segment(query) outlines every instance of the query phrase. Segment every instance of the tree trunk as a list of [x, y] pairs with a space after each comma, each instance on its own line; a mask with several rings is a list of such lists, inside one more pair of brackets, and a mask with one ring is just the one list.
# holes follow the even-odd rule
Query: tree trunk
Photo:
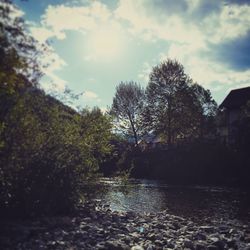
[[167, 143], [169, 147], [171, 146], [172, 142], [172, 129], [171, 125], [172, 127], [171, 116], [171, 112], [172, 114], [171, 109], [171, 102], [169, 99], [168, 108], [168, 112], [167, 110], [168, 115], [167, 124], [167, 128], [168, 138]]
[[132, 129], [135, 142], [136, 147], [138, 144], [138, 139], [134, 124], [134, 123], [130, 115], [129, 114], [129, 118], [131, 126]]

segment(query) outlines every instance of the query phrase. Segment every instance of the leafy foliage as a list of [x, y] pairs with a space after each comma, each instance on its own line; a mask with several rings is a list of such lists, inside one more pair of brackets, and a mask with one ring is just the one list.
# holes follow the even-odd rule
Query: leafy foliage
[[104, 156], [110, 152], [111, 148], [109, 144], [111, 126], [108, 118], [102, 114], [98, 108], [91, 111], [84, 110], [79, 114], [38, 90], [34, 90], [33, 94], [27, 94], [22, 97], [7, 116], [6, 121], [7, 126], [4, 134], [5, 138], [5, 145], [1, 152], [0, 159], [2, 163], [2, 183], [1, 207], [6, 210], [18, 212], [22, 214], [33, 213], [60, 213], [70, 211], [78, 203], [80, 198], [84, 194], [85, 182], [93, 179], [96, 175], [98, 167]]
[[193, 84], [192, 80], [185, 74], [183, 66], [176, 61], [168, 60], [153, 68], [146, 91], [146, 106], [144, 112], [144, 118], [145, 124], [149, 129], [147, 130], [153, 130], [156, 134], [160, 135], [167, 140], [168, 145], [175, 143], [177, 139], [193, 138], [198, 137], [201, 132], [201, 123], [205, 121], [205, 117], [209, 116], [213, 116], [216, 109], [216, 103], [211, 97], [210, 92], [206, 90], [198, 84]]
[[0, 73], [1, 95], [4, 91], [9, 94], [20, 91], [28, 87], [36, 85], [41, 75], [40, 67], [36, 58], [40, 55], [41, 51], [37, 46], [36, 42], [27, 32], [24, 20], [20, 16], [20, 10], [15, 7], [9, 0], [3, 0], [0, 4], [0, 51]]
[[91, 111], [86, 109], [79, 113], [63, 104], [52, 97], [47, 95], [37, 87], [41, 72], [39, 68], [38, 57], [40, 53], [37, 49], [35, 40], [27, 34], [23, 20], [19, 16], [18, 11], [9, 0], [0, 1], [0, 127], [0, 210], [2, 216], [9, 215], [31, 216], [37, 214], [55, 214], [68, 212], [73, 209], [83, 197], [86, 190], [86, 183], [96, 177], [99, 165], [103, 160], [104, 156], [110, 153], [111, 147], [109, 143], [111, 135], [111, 124], [109, 118], [96, 108]]
[[24, 21], [20, 16], [20, 11], [14, 6], [10, 0], [4, 0], [0, 2], [0, 129], [0, 145], [3, 145], [2, 134], [6, 126], [3, 121], [5, 116], [16, 102], [19, 96], [28, 91], [32, 86], [36, 86], [41, 75], [40, 67], [37, 61], [37, 57], [41, 51], [37, 49], [35, 40], [27, 33]]

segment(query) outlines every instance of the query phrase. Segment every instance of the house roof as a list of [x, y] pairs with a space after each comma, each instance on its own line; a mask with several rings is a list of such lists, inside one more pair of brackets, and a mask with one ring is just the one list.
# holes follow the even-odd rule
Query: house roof
[[222, 103], [221, 102], [220, 108], [231, 108], [229, 109], [235, 108], [239, 108], [247, 103], [248, 100], [250, 100], [250, 87], [245, 87], [247, 88], [236, 89], [232, 90], [226, 97]]

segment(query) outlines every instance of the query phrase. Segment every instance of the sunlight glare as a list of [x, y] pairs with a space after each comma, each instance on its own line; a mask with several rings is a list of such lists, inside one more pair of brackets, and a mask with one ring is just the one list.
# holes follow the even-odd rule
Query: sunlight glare
[[122, 33], [116, 30], [106, 28], [104, 29], [98, 30], [92, 33], [89, 38], [88, 41], [88, 46], [89, 59], [101, 60], [102, 61], [112, 61], [116, 59], [122, 54], [124, 47], [124, 41]]

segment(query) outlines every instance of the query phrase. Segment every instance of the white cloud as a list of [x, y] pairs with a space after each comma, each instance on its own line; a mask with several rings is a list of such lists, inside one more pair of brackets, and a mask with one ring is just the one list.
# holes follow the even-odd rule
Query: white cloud
[[106, 107], [101, 107], [100, 109], [103, 114], [105, 114], [108, 110], [108, 108]]
[[228, 67], [224, 64], [217, 62], [211, 58], [206, 57], [206, 58], [193, 48], [186, 45], [178, 45], [176, 44], [171, 46], [166, 54], [161, 53], [159, 56], [159, 61], [162, 61], [168, 58], [177, 59], [180, 63], [184, 65], [186, 71], [191, 77], [195, 81], [204, 86], [213, 90], [214, 91], [218, 91], [222, 89], [229, 89], [233, 86], [236, 87], [240, 87], [249, 86], [250, 70], [240, 71], [235, 70]]
[[217, 13], [209, 16], [202, 22], [202, 27], [208, 41], [215, 43], [225, 42], [227, 40], [232, 40], [241, 37], [245, 36], [250, 29], [250, 6], [246, 5], [238, 6], [240, 5], [224, 5], [219, 15]]
[[150, 1], [137, 0], [139, 1], [127, 0], [120, 0], [118, 7], [115, 12], [116, 18], [119, 19], [123, 19], [130, 23], [131, 27], [131, 32], [136, 35], [140, 34], [140, 36], [146, 40], [150, 40], [154, 41], [160, 39], [168, 41], [172, 41], [191, 44], [191, 43], [196, 45], [196, 47], [205, 47], [204, 40], [202, 33], [197, 26], [192, 23], [188, 22], [182, 16], [174, 14], [168, 15], [164, 12], [159, 14], [157, 11], [155, 15], [149, 11], [149, 8], [153, 8]]
[[61, 40], [65, 39], [66, 36], [65, 33], [61, 32], [56, 32], [48, 28], [41, 26], [39, 26], [35, 25], [30, 28], [31, 34], [32, 32], [33, 37], [35, 37], [38, 42], [42, 43], [46, 42], [49, 38], [54, 37], [55, 37], [59, 40]]
[[42, 72], [45, 76], [42, 80], [41, 82], [41, 86], [47, 91], [54, 91], [63, 92], [65, 89], [67, 82], [59, 77], [56, 73], [64, 68], [67, 64], [54, 50], [51, 46], [46, 49], [50, 50], [42, 56], [40, 58], [40, 64], [45, 66], [41, 68]]
[[42, 27], [52, 32], [51, 35], [56, 37], [59, 39], [65, 39], [66, 36], [65, 31], [69, 30], [82, 31], [89, 31], [95, 29], [97, 29], [100, 23], [103, 23], [108, 21], [111, 14], [106, 5], [96, 1], [92, 1], [89, 6], [79, 6], [75, 7], [62, 5], [55, 5], [57, 6], [49, 5], [47, 8], [44, 15], [43, 14], [41, 23]]
[[15, 6], [15, 5], [3, 3], [0, 2], [0, 6], [6, 7], [7, 6], [10, 10], [10, 15], [11, 19], [8, 21], [14, 20], [12, 19], [23, 17], [25, 14], [26, 13]]
[[75, 31], [84, 33], [88, 31], [98, 30], [100, 28], [100, 24], [113, 25], [114, 22], [110, 21], [112, 14], [112, 12], [108, 9], [106, 5], [101, 3], [97, 1], [88, 1], [88, 5], [84, 6], [72, 6], [72, 1], [70, 6], [64, 5], [49, 5], [45, 11], [45, 13], [41, 16], [41, 20], [40, 24], [34, 24], [30, 29], [32, 34], [38, 41], [43, 42], [50, 38], [54, 37], [58, 39], [58, 40], [62, 40], [66, 38], [66, 31]]
[[150, 74], [152, 70], [152, 66], [147, 62], [145, 62], [144, 61], [143, 66], [141, 70], [138, 75], [138, 78], [142, 80], [145, 84], [147, 84], [149, 80], [149, 74]]
[[89, 32], [85, 40], [85, 47], [88, 54], [84, 56], [84, 60], [89, 61], [98, 61], [98, 62], [102, 61], [108, 62], [113, 61], [121, 56], [124, 52], [127, 37], [125, 35], [124, 31], [118, 23], [111, 21], [113, 22], [109, 22], [109, 25], [105, 24], [100, 24], [98, 29]]
[[57, 93], [57, 92], [61, 93], [65, 90], [66, 84], [67, 82], [62, 79], [58, 77], [54, 74], [49, 74], [48, 76], [43, 79], [42, 79], [41, 83], [41, 87], [47, 92]]
[[[189, 4], [187, 10], [181, 14], [173, 12], [159, 11], [159, 6], [153, 6], [151, 1], [145, 0], [120, 0], [115, 13], [117, 19], [125, 21], [129, 24], [129, 28], [132, 34], [147, 41], [166, 41], [169, 45], [168, 53], [160, 53], [158, 60], [162, 61], [168, 58], [176, 59], [184, 65], [186, 71], [194, 80], [203, 85], [214, 90], [219, 90], [222, 88], [228, 89], [232, 86], [244, 86], [249, 85], [250, 74], [250, 70], [240, 71], [230, 68], [225, 64], [219, 62], [211, 57], [210, 43], [217, 44], [235, 40], [245, 36], [250, 30], [250, 5], [238, 5], [232, 4], [224, 5], [220, 2], [213, 4], [216, 11], [210, 10], [201, 17], [192, 18], [196, 11], [202, 12], [201, 7], [203, 2], [199, 0], [185, 1]], [[150, 64], [145, 63], [138, 77], [146, 82], [148, 81], [148, 76], [152, 68]]]
[[[232, 41], [245, 36], [250, 30], [250, 6], [246, 5], [236, 5], [232, 4], [224, 5], [219, 1], [215, 3], [221, 6], [214, 11], [208, 12], [201, 18], [193, 18], [196, 11], [198, 12], [203, 0], [186, 0], [187, 6], [187, 10], [180, 13], [162, 10], [158, 6], [154, 6], [151, 0], [120, 0], [114, 12], [101, 2], [96, 1], [77, 0], [78, 4], [83, 1], [84, 5], [79, 6], [65, 5], [49, 5], [41, 19], [40, 25], [34, 25], [31, 29], [32, 34], [41, 42], [53, 37], [60, 40], [67, 38], [67, 31], [72, 30], [86, 34], [84, 42], [87, 52], [81, 57], [88, 61], [99, 61], [104, 58], [109, 56], [113, 50], [115, 55], [119, 49], [121, 44], [120, 40], [116, 43], [110, 43], [116, 39], [102, 40], [105, 35], [99, 31], [107, 29], [113, 37], [126, 40], [124, 35], [128, 31], [140, 41], [161, 42], [169, 46], [167, 53], [160, 53], [159, 60], [161, 61], [167, 58], [176, 59], [184, 65], [185, 69], [194, 80], [207, 87], [219, 90], [225, 86], [229, 89], [232, 85], [237, 86], [243, 86], [247, 84], [250, 78], [250, 70], [240, 71], [232, 69], [210, 57], [203, 55], [209, 53], [210, 43], [217, 45], [228, 41]], [[52, 80], [58, 84], [58, 89], [65, 87], [66, 82], [58, 77], [56, 73], [66, 66], [66, 62], [53, 51], [52, 56], [48, 59], [50, 66], [44, 71]], [[149, 74], [153, 66], [146, 62], [139, 73], [138, 78], [147, 83]], [[97, 94], [91, 91], [86, 91], [83, 95], [84, 100], [94, 100], [98, 103], [100, 100]], [[94, 44], [99, 50], [91, 47]], [[106, 48], [103, 44], [107, 44]]]
[[34, 37], [41, 43], [47, 42], [45, 41], [50, 37], [54, 35], [53, 32], [45, 28], [41, 27], [36, 27], [34, 26], [30, 28], [30, 30], [33, 36]]
[[240, 6], [235, 4], [225, 5], [221, 2], [217, 2], [218, 11], [211, 11], [203, 18], [194, 18], [195, 11], [203, 11], [198, 9], [203, 1], [197, 0], [187, 1], [188, 7], [186, 11], [181, 13], [161, 11], [159, 12], [160, 7], [156, 4], [154, 8], [151, 1], [145, 0], [120, 0], [117, 8], [115, 12], [116, 18], [127, 21], [130, 25], [131, 32], [135, 35], [140, 35], [141, 38], [154, 41], [158, 39], [192, 45], [198, 49], [202, 48], [206, 48], [208, 42], [218, 43], [223, 42], [241, 37], [247, 34], [250, 29], [250, 5], [242, 5]]
[[98, 95], [94, 92], [90, 91], [84, 91], [83, 96], [85, 99], [98, 99]]
[[48, 65], [48, 67], [44, 70], [52, 72], [60, 70], [65, 66], [68, 64], [55, 52], [55, 50], [51, 47], [49, 47], [49, 49], [48, 53], [44, 53], [46, 54], [41, 58], [43, 64]]

